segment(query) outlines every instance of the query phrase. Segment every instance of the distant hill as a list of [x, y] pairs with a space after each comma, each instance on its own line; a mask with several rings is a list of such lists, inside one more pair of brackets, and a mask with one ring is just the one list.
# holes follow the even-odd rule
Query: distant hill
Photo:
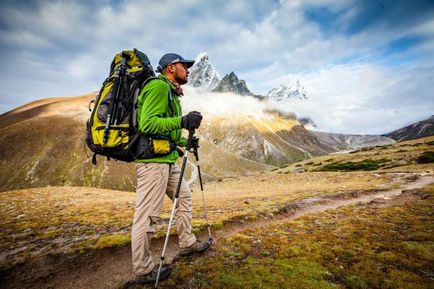
[[334, 149], [342, 151], [349, 150], [353, 150], [373, 146], [392, 144], [394, 141], [390, 138], [384, 136], [372, 135], [360, 135], [342, 134], [314, 131], [309, 132], [315, 135], [322, 144], [329, 146]]
[[434, 135], [434, 114], [431, 117], [425, 120], [420, 121], [405, 127], [399, 129], [384, 135], [385, 136], [393, 139], [399, 141], [410, 140]]

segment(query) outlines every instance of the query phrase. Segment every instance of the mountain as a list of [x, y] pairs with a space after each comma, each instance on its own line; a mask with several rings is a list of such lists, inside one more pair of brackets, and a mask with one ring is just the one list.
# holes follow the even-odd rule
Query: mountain
[[267, 97], [268, 97], [276, 101], [284, 101], [290, 99], [299, 99], [303, 100], [307, 99], [307, 94], [304, 87], [300, 84], [299, 80], [294, 81], [296, 82], [289, 82], [279, 85], [279, 86], [272, 89], [267, 93]]
[[[23, 188], [50, 186], [87, 186], [131, 191], [135, 189], [136, 177], [133, 163], [120, 162], [99, 156], [97, 166], [91, 165], [92, 152], [87, 148], [84, 140], [85, 132], [85, 123], [90, 114], [88, 107], [89, 101], [95, 98], [96, 93], [91, 93], [77, 97], [53, 98], [33, 102], [1, 115], [0, 116], [0, 191]], [[199, 130], [203, 174], [206, 179], [214, 179], [222, 177], [231, 177], [254, 174], [276, 168], [272, 165], [245, 158], [236, 151], [220, 147], [201, 136]], [[187, 178], [194, 177], [194, 164], [189, 162]], [[210, 139], [216, 139], [213, 133], [208, 134]]]
[[423, 137], [430, 136], [434, 135], [434, 114], [431, 117], [425, 120], [420, 121], [405, 127], [399, 129], [384, 135], [384, 136], [389, 137], [397, 141], [411, 140]]
[[372, 146], [385, 145], [394, 143], [393, 139], [384, 136], [372, 135], [359, 135], [343, 134], [331, 133], [315, 131], [310, 131], [310, 133], [316, 136], [318, 140], [323, 146], [327, 146], [329, 150], [333, 149], [337, 151], [348, 150], [353, 150]]
[[195, 87], [198, 87], [206, 91], [210, 91], [216, 87], [220, 81], [220, 76], [216, 69], [213, 67], [209, 61], [209, 56], [205, 53], [201, 53], [196, 57], [194, 65], [189, 69], [190, 72], [189, 76], [188, 85]]
[[247, 87], [246, 82], [243, 80], [239, 80], [237, 76], [236, 76], [234, 72], [229, 73], [231, 74], [226, 74], [225, 76], [212, 91], [215, 92], [231, 92], [236, 94], [243, 95], [253, 96], [253, 92], [252, 94]]
[[[77, 97], [53, 98], [33, 102], [1, 115], [0, 116], [0, 191], [22, 188], [65, 185], [76, 186], [87, 186], [134, 191], [136, 179], [134, 164], [115, 161], [108, 161], [103, 157], [98, 157], [98, 163], [95, 167], [91, 163], [92, 152], [87, 149], [84, 141], [85, 123], [90, 114], [88, 107], [89, 101], [95, 98], [96, 92]], [[266, 112], [261, 116], [239, 115], [235, 117], [231, 115], [213, 116], [204, 115], [203, 125], [198, 131], [203, 172], [205, 178], [214, 179], [254, 174], [266, 171], [288, 163], [327, 153], [307, 131], [300, 124], [292, 114], [280, 115], [275, 112]], [[187, 177], [194, 180], [195, 174], [193, 163], [189, 163], [189, 173]], [[196, 108], [185, 106], [186, 111]]]
[[308, 129], [311, 128], [316, 128], [317, 126], [316, 124], [311, 118], [307, 117], [303, 117], [298, 119], [300, 123]]
[[212, 66], [206, 53], [200, 53], [196, 58], [193, 66], [188, 70], [190, 71], [188, 85], [196, 88], [200, 91], [226, 92], [230, 92], [241, 95], [247, 95], [252, 96], [260, 100], [266, 99], [265, 97], [260, 95], [253, 94], [247, 87], [245, 80], [239, 80], [235, 73], [226, 74], [224, 78], [220, 80], [220, 75], [216, 69]]

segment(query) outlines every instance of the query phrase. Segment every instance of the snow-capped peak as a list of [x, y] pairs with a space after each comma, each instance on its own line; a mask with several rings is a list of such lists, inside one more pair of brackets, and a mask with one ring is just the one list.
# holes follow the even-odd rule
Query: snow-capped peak
[[215, 88], [221, 79], [219, 74], [209, 61], [208, 55], [204, 51], [196, 57], [194, 65], [190, 69], [189, 79], [188, 84], [194, 87], [197, 87], [204, 90], [209, 91]]
[[267, 95], [270, 98], [276, 101], [284, 101], [290, 99], [300, 99], [304, 100], [307, 99], [307, 95], [304, 87], [300, 84], [299, 80], [287, 82], [276, 87], [270, 90]]
[[209, 62], [209, 58], [206, 52], [201, 52], [203, 53], [199, 53], [196, 57], [195, 60], [195, 64], [197, 64], [199, 62]]

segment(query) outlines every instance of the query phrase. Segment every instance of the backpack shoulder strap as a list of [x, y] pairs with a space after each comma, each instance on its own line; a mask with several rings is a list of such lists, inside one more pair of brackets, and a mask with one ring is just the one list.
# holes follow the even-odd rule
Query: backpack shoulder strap
[[154, 77], [150, 77], [143, 82], [142, 88], [143, 88], [150, 82], [154, 80], [160, 80], [166, 83], [167, 86], [169, 90], [168, 96], [170, 105], [173, 99], [173, 94], [172, 89], [168, 81], [159, 77], [153, 76]]
[[[159, 77], [153, 76], [148, 78], [143, 82], [143, 83], [140, 90], [144, 88], [147, 84], [154, 80], [160, 80], [166, 83], [167, 86], [169, 90], [168, 96], [168, 100], [169, 106], [172, 111], [174, 111], [173, 104], [172, 99], [173, 101], [173, 94], [172, 89], [168, 81]], [[134, 108], [137, 109], [137, 102], [138, 94], [141, 92], [138, 92], [135, 97], [134, 100]], [[135, 121], [134, 124], [137, 124], [137, 121]]]
[[166, 80], [162, 78], [155, 76], [154, 76], [146, 79], [143, 83], [142, 88], [144, 87], [150, 82], [154, 80], [160, 80], [164, 82], [165, 82], [169, 90], [169, 95], [168, 93], [169, 101], [171, 102], [173, 98], [173, 94], [172, 89], [169, 82]]

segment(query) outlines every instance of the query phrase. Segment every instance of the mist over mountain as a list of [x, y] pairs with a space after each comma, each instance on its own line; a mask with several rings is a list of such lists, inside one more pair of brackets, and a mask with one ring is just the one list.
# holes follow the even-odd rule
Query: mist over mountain
[[[209, 91], [218, 78], [218, 74], [210, 63], [206, 54], [201, 54], [198, 58], [191, 83], [185, 87], [182, 103], [184, 113], [195, 110], [202, 112], [204, 118], [201, 126], [197, 133], [200, 140], [202, 164], [205, 178], [212, 179], [253, 174], [316, 156], [368, 146], [393, 142], [390, 138], [377, 136], [345, 135], [314, 132], [307, 129], [312, 121], [306, 118], [298, 120], [297, 111], [293, 111], [291, 106], [285, 106], [269, 98], [259, 99], [249, 91], [244, 81], [238, 79], [234, 72], [225, 76], [216, 87], [231, 89], [238, 86], [239, 90], [224, 92]], [[85, 122], [90, 115], [88, 108], [89, 101], [95, 98], [97, 92], [78, 97], [54, 98], [44, 99], [30, 103], [0, 115], [0, 147], [2, 163], [8, 164], [0, 167], [0, 190], [53, 185], [92, 186], [125, 190], [135, 190], [135, 173], [133, 164], [107, 160], [100, 156], [97, 167], [91, 164], [91, 152], [84, 146]], [[195, 180], [194, 166], [189, 166], [189, 177], [191, 182]]]
[[[103, 157], [98, 157], [97, 167], [91, 164], [92, 153], [87, 149], [84, 141], [86, 120], [90, 115], [88, 108], [89, 102], [96, 97], [96, 92], [77, 97], [51, 98], [33, 102], [15, 109], [0, 116], [0, 146], [2, 165], [0, 169], [0, 190], [7, 190], [30, 187], [67, 185], [76, 186], [89, 186], [125, 190], [135, 190], [135, 175], [134, 164], [115, 161], [108, 161]], [[326, 154], [350, 147], [344, 143], [330, 143], [304, 128], [293, 113], [277, 110], [272, 101], [261, 101], [256, 98], [229, 93], [206, 92], [190, 86], [186, 86], [182, 100], [184, 112], [194, 110], [201, 111], [204, 117], [202, 124], [196, 134], [200, 138], [201, 162], [205, 179], [212, 179], [255, 174], [315, 156]], [[188, 181], [194, 181], [197, 175], [194, 171], [194, 167], [188, 165]]]
[[[223, 92], [221, 93], [230, 92], [240, 95], [254, 96], [259, 99], [263, 99], [266, 97], [252, 93], [249, 89], [245, 81], [238, 78], [238, 77], [233, 71], [226, 75], [221, 79], [219, 72], [216, 69], [211, 63], [207, 54], [208, 53], [203, 52], [196, 57], [194, 65], [190, 69], [188, 85], [192, 86], [204, 91]], [[288, 81], [270, 90], [266, 96], [267, 97], [278, 102], [283, 102], [289, 99], [307, 99], [307, 94], [305, 88], [301, 85], [298, 79], [295, 81]]]
[[[91, 164], [92, 153], [87, 149], [84, 141], [86, 120], [90, 115], [88, 108], [89, 101], [95, 98], [96, 92], [79, 97], [53, 98], [33, 102], [13, 110], [0, 116], [0, 147], [2, 163], [0, 170], [0, 190], [59, 185], [88, 186], [126, 190], [135, 190], [135, 177], [134, 164], [115, 161], [108, 161], [103, 157], [98, 157], [97, 167]], [[277, 165], [281, 165], [325, 153], [310, 138], [309, 133], [300, 126], [296, 120], [281, 117], [277, 114], [265, 112], [262, 104], [254, 98], [248, 98], [231, 94], [203, 93], [195, 88], [187, 87], [185, 91], [187, 97], [183, 98], [184, 111], [199, 110], [204, 114], [203, 124], [196, 134], [200, 139], [201, 155], [204, 177], [210, 179], [247, 175], [273, 169]], [[195, 176], [193, 167], [189, 166], [189, 176], [194, 182]], [[246, 108], [245, 112], [234, 114], [241, 106]], [[311, 142], [300, 141], [302, 138]], [[306, 137], [300, 138], [303, 133]]]
[[211, 63], [207, 54], [208, 53], [203, 52], [196, 57], [194, 65], [190, 69], [188, 85], [204, 91], [209, 91], [225, 93], [228, 92], [234, 93], [240, 95], [253, 96], [259, 99], [269, 98], [278, 102], [284, 102], [287, 100], [296, 99], [307, 100], [307, 92], [298, 79], [294, 81], [287, 81], [271, 89], [266, 96], [263, 96], [252, 93], [247, 86], [246, 82], [238, 78], [238, 77], [233, 71], [226, 75], [221, 79], [219, 73]]

